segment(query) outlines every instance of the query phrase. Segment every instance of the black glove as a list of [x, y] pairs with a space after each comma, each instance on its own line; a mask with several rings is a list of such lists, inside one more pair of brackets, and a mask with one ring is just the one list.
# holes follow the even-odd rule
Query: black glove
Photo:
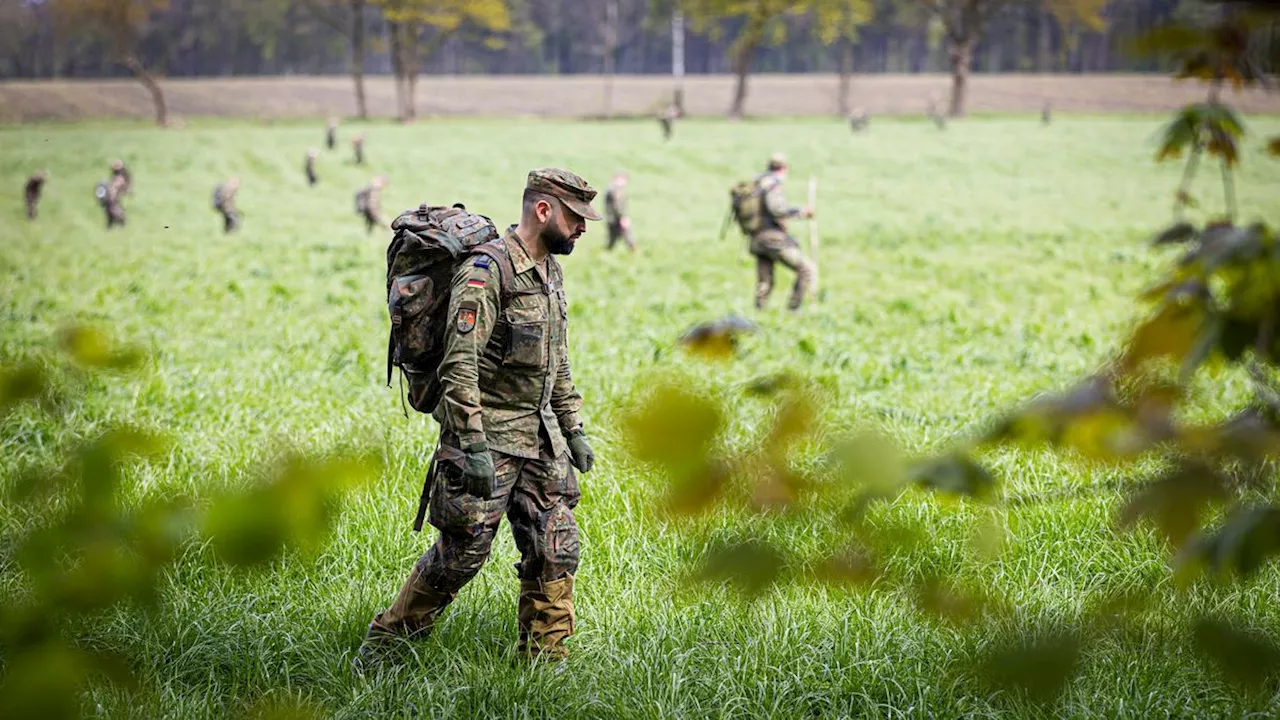
[[580, 472], [589, 473], [594, 465], [594, 453], [586, 437], [585, 431], [581, 428], [568, 432], [567, 441], [571, 456], [572, 463]]
[[493, 494], [495, 482], [495, 467], [486, 442], [478, 442], [463, 448], [465, 458], [463, 463], [461, 480], [463, 487], [467, 493], [480, 498], [489, 498]]

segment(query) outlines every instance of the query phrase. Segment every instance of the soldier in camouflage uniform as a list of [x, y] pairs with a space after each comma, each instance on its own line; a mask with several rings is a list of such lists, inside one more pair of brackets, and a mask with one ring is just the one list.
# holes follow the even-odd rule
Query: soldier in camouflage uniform
[[785, 220], [797, 217], [813, 217], [813, 209], [793, 207], [787, 202], [783, 188], [788, 169], [787, 158], [781, 154], [776, 154], [770, 158], [767, 171], [756, 180], [763, 208], [761, 229], [751, 236], [750, 251], [755, 257], [757, 265], [757, 283], [755, 301], [757, 309], [763, 309], [773, 289], [775, 264], [780, 262], [796, 272], [796, 279], [788, 304], [789, 310], [799, 310], [815, 273], [812, 263], [802, 254], [797, 243], [786, 230]]
[[381, 175], [373, 178], [370, 184], [357, 193], [357, 211], [365, 219], [367, 232], [372, 233], [375, 227], [387, 227], [381, 216], [381, 192], [387, 183], [387, 179]]
[[333, 150], [336, 148], [337, 138], [337, 131], [339, 124], [338, 120], [335, 118], [330, 118], [326, 127], [326, 145], [329, 150]]
[[28, 180], [24, 188], [24, 194], [27, 216], [29, 220], [33, 221], [37, 218], [38, 212], [38, 206], [41, 196], [44, 184], [48, 180], [49, 175], [48, 171], [41, 171], [31, 176]]
[[352, 140], [354, 156], [354, 161], [356, 165], [362, 165], [365, 163], [364, 146], [365, 139], [363, 133], [356, 135]]
[[304, 166], [304, 171], [310, 186], [316, 186], [318, 179], [315, 163], [318, 153], [315, 149], [310, 149], [307, 154]]
[[608, 237], [608, 249], [612, 250], [619, 240], [624, 241], [631, 252], [635, 252], [636, 248], [631, 229], [631, 223], [628, 211], [628, 201], [627, 194], [628, 176], [624, 173], [617, 173], [606, 192], [605, 199], [605, 216], [607, 221]]
[[122, 203], [123, 197], [131, 188], [131, 175], [121, 160], [114, 160], [111, 166], [112, 175], [104, 184], [99, 186], [102, 190], [99, 199], [106, 214], [106, 226], [109, 230], [117, 225], [123, 227], [126, 223], [126, 214]]
[[453, 320], [445, 337], [445, 355], [437, 371], [444, 395], [434, 413], [442, 432], [432, 467], [428, 521], [441, 532], [437, 542], [415, 565], [392, 605], [372, 620], [358, 661], [373, 662], [389, 640], [428, 633], [440, 613], [487, 560], [503, 514], [507, 516], [522, 560], [515, 566], [521, 582], [518, 609], [519, 651], [527, 656], [561, 658], [568, 654], [563, 642], [574, 630], [573, 582], [579, 561], [579, 535], [573, 511], [581, 495], [575, 470], [589, 472], [595, 460], [578, 414], [583, 401], [573, 383], [567, 351], [567, 308], [561, 268], [554, 255], [571, 253], [588, 220], [601, 219], [590, 204], [597, 192], [571, 172], [550, 168], [532, 171], [528, 176], [520, 222], [496, 242], [497, 258], [477, 252], [461, 263], [454, 275], [448, 312]]
[[235, 196], [241, 183], [237, 177], [232, 177], [224, 184], [215, 188], [215, 207], [223, 217], [224, 223], [224, 232], [229, 234], [237, 229], [240, 223], [240, 215], [235, 207]]

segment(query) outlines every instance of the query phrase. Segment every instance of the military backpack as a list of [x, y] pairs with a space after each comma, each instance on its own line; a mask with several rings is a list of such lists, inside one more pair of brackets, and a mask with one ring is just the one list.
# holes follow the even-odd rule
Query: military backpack
[[732, 216], [745, 235], [750, 236], [760, 231], [763, 227], [764, 206], [763, 199], [763, 186], [759, 179], [736, 183], [730, 190], [731, 203], [730, 208]]
[[437, 373], [445, 348], [445, 334], [451, 319], [447, 317], [453, 277], [458, 266], [476, 253], [487, 255], [499, 264], [499, 281], [504, 282], [514, 275], [511, 260], [499, 242], [498, 230], [489, 218], [468, 212], [462, 204], [446, 207], [424, 205], [403, 213], [392, 222], [393, 238], [387, 250], [387, 301], [391, 324], [388, 347], [387, 383], [390, 387], [393, 368], [400, 368], [402, 381], [407, 381], [409, 404], [419, 412], [431, 414], [442, 395]]

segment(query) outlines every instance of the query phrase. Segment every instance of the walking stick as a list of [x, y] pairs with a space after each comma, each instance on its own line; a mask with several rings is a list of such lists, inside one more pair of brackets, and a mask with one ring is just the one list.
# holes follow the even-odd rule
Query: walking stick
[[808, 194], [808, 206], [813, 213], [808, 222], [808, 238], [809, 252], [814, 267], [813, 290], [815, 297], [821, 299], [819, 288], [819, 267], [820, 239], [817, 226], [816, 215], [817, 180], [816, 176], [811, 176], [809, 181]]

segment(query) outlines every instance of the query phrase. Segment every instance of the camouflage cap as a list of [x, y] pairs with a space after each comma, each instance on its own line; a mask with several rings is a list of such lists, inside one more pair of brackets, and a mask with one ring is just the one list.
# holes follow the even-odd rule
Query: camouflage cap
[[590, 204], [598, 193], [579, 176], [566, 170], [554, 168], [543, 168], [531, 171], [528, 176], [526, 188], [551, 195], [558, 198], [572, 211], [585, 219], [597, 221], [603, 218]]

